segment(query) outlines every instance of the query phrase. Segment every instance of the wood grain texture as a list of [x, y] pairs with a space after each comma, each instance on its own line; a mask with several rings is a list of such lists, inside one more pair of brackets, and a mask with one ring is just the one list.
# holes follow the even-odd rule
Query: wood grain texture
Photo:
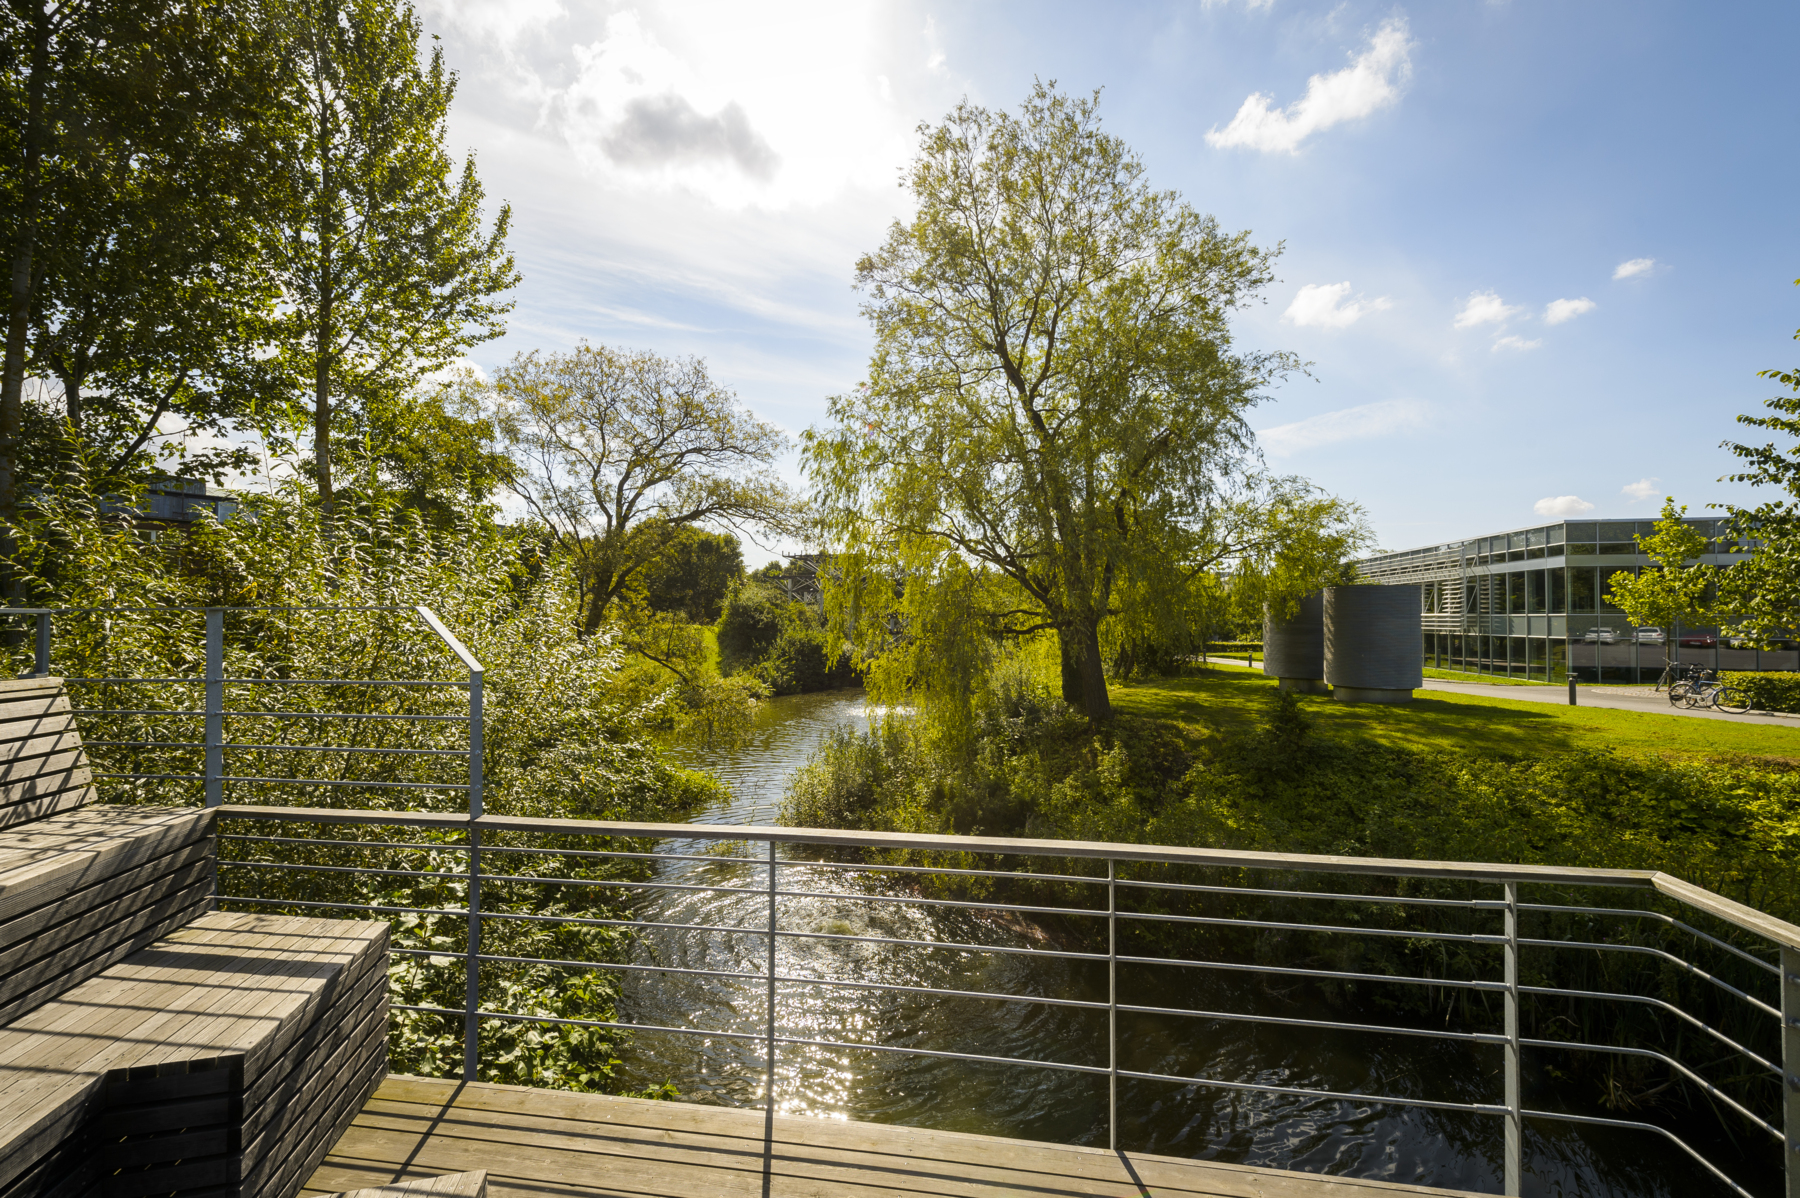
[[387, 925], [375, 922], [213, 912], [201, 916], [0, 1030], [0, 1196], [44, 1173], [41, 1162], [90, 1130], [120, 1155], [115, 1163], [102, 1152], [103, 1190], [113, 1198], [222, 1186], [232, 1193], [288, 1198], [354, 1115], [385, 1069]]
[[1462, 1195], [1458, 1191], [965, 1134], [824, 1119], [777, 1116], [771, 1141], [765, 1141], [765, 1115], [755, 1111], [406, 1077], [388, 1077], [307, 1183], [308, 1194], [351, 1193], [457, 1171], [486, 1169], [491, 1198], [682, 1195], [763, 1196], [766, 1167], [771, 1198], [1132, 1198], [1397, 1198], [1402, 1195]]
[[93, 802], [96, 796], [90, 766], [60, 678], [9, 679], [0, 688], [0, 828], [13, 826]]
[[469, 1171], [390, 1184], [337, 1194], [330, 1198], [487, 1198], [486, 1170]]

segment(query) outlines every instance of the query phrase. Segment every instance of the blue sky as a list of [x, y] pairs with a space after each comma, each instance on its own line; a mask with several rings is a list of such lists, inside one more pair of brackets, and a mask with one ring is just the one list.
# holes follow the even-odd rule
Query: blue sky
[[1252, 414], [1270, 464], [1363, 504], [1384, 548], [1403, 548], [1571, 515], [1654, 515], [1665, 493], [1694, 508], [1748, 498], [1748, 489], [1716, 481], [1734, 461], [1719, 445], [1773, 388], [1755, 373], [1800, 359], [1800, 262], [1790, 150], [1800, 105], [1785, 59], [1800, 29], [1792, 6], [1571, 3], [1305, 4], [1301, 3], [876, 5], [584, 4], [576, 0], [424, 4], [420, 13], [462, 76], [451, 141], [475, 152], [490, 197], [511, 202], [522, 283], [508, 336], [471, 354], [490, 371], [517, 351], [593, 341], [699, 356], [757, 412], [793, 433], [823, 419], [825, 398], [860, 379], [871, 340], [850, 285], [853, 263], [907, 207], [895, 182], [923, 121], [938, 121], [962, 95], [994, 108], [1016, 105], [1038, 76], [1078, 91], [1102, 88], [1105, 123], [1142, 155], [1151, 181], [1265, 243], [1285, 242], [1276, 284], [1235, 322], [1246, 347], [1291, 349], [1313, 364]]

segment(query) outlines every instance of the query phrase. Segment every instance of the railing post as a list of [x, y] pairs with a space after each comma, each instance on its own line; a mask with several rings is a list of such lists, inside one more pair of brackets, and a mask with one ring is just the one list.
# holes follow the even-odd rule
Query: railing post
[[223, 797], [224, 685], [223, 609], [210, 607], [205, 610], [204, 738], [204, 802], [207, 807], [220, 806]]
[[468, 886], [465, 979], [465, 1018], [464, 1081], [478, 1081], [479, 1019], [480, 891], [480, 831], [471, 818], [468, 830]]
[[1522, 1195], [1522, 1167], [1523, 1147], [1518, 948], [1518, 883], [1505, 882], [1504, 937], [1504, 1019], [1506, 1040], [1504, 1067], [1505, 1104], [1507, 1108], [1504, 1142], [1504, 1194], [1512, 1198]]
[[35, 641], [34, 674], [39, 677], [45, 677], [50, 674], [51, 615], [47, 612], [39, 612], [35, 618]]
[[1117, 924], [1116, 887], [1116, 861], [1108, 858], [1108, 988], [1109, 1108], [1108, 1120], [1109, 1147], [1116, 1152], [1118, 1148], [1118, 1118], [1117, 1113], [1118, 1063], [1116, 1019], [1117, 1015], [1117, 999], [1116, 976], [1117, 954], [1116, 931]]
[[469, 669], [468, 744], [468, 809], [469, 815], [467, 949], [465, 972], [465, 1030], [464, 1081], [478, 1081], [479, 1038], [481, 911], [480, 830], [475, 822], [483, 813], [483, 669], [472, 665]]
[[776, 842], [772, 837], [768, 842], [767, 858], [768, 882], [767, 1008], [766, 1015], [766, 1111], [771, 1119], [775, 1108], [776, 1038], [776, 999], [777, 865]]
[[1786, 1198], [1800, 1198], [1800, 948], [1784, 944], [1780, 947], [1782, 1028], [1784, 1131], [1787, 1150], [1784, 1155]]

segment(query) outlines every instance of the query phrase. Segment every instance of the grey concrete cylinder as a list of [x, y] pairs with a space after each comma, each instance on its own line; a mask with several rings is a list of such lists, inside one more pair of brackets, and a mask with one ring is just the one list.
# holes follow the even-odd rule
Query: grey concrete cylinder
[[1402, 703], [1412, 700], [1414, 690], [1422, 686], [1421, 587], [1414, 584], [1334, 587], [1324, 591], [1324, 678], [1333, 688], [1334, 699], [1353, 702]]
[[1302, 599], [1293, 619], [1278, 622], [1273, 620], [1265, 608], [1263, 673], [1277, 678], [1280, 689], [1309, 693], [1326, 693], [1325, 676], [1324, 592], [1313, 592]]

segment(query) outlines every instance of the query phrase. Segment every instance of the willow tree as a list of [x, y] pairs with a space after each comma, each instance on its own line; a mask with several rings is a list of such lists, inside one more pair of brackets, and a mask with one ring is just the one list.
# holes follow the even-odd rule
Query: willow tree
[[[1253, 443], [1243, 415], [1266, 383], [1298, 364], [1286, 353], [1246, 353], [1233, 347], [1227, 318], [1268, 283], [1275, 254], [1146, 182], [1143, 164], [1120, 139], [1101, 131], [1096, 97], [1071, 98], [1039, 83], [1016, 116], [963, 103], [937, 128], [921, 127], [921, 149], [902, 182], [917, 207], [856, 270], [877, 341], [866, 384], [830, 402], [831, 427], [807, 434], [806, 462], [824, 508], [825, 533], [853, 559], [902, 579], [912, 597], [908, 637], [929, 636], [917, 599], [939, 577], [949, 580], [944, 601], [967, 610], [970, 577], [992, 577], [982, 621], [1000, 638], [1053, 631], [1061, 647], [1063, 696], [1096, 721], [1111, 716], [1099, 634], [1128, 577], [1154, 578], [1161, 557], [1179, 549], [1221, 476], [1237, 471]], [[966, 619], [948, 621], [966, 645]]]

